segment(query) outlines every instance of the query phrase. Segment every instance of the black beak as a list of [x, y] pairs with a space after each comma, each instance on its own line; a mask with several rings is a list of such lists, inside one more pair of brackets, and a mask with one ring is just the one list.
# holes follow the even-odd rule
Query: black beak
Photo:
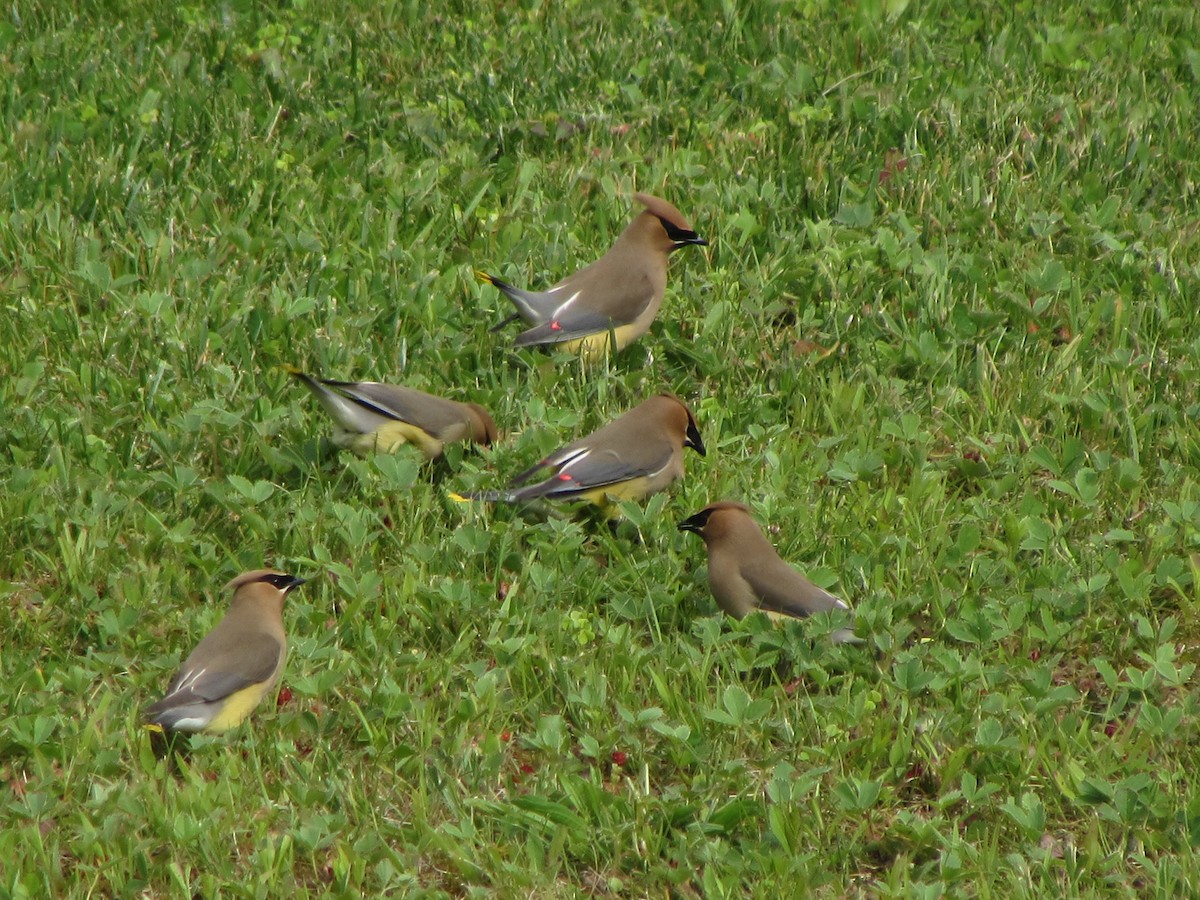
[[680, 531], [690, 532], [701, 535], [708, 518], [707, 514], [703, 513], [698, 513], [678, 523], [677, 528]]
[[706, 449], [699, 431], [694, 421], [689, 421], [689, 423], [684, 444], [685, 447], [689, 447], [696, 451], [701, 457], [706, 456]]

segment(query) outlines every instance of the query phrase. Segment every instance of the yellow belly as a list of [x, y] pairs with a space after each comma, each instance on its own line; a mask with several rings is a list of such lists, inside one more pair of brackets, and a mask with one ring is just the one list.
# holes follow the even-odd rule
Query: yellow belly
[[438, 440], [417, 426], [402, 422], [388, 422], [369, 434], [342, 432], [335, 436], [335, 443], [351, 450], [361, 456], [368, 456], [375, 453], [392, 453], [405, 444], [412, 444], [418, 447], [428, 460], [441, 455], [443, 448], [442, 442]]
[[646, 477], [639, 477], [576, 495], [576, 498], [590, 502], [601, 508], [604, 513], [610, 517], [615, 517], [619, 515], [618, 503], [627, 500], [639, 500], [646, 496], [650, 479]]
[[252, 686], [230, 695], [225, 701], [219, 712], [200, 730], [206, 733], [221, 733], [233, 728], [242, 723], [261, 701], [271, 686], [265, 683]]
[[[586, 363], [594, 363], [602, 360], [608, 351], [610, 342], [610, 330], [605, 330], [575, 340], [564, 342], [558, 345], [568, 352], [582, 355]], [[612, 333], [615, 338], [615, 352], [620, 350], [627, 346], [640, 335], [640, 331], [631, 324], [612, 329]]]

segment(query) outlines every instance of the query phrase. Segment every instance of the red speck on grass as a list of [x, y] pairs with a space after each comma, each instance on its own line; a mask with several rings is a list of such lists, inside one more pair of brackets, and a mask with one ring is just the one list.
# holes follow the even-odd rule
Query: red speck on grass
[[610, 756], [612, 762], [615, 766], [624, 767], [628, 759], [627, 753], [623, 751], [613, 750]]
[[532, 765], [528, 763], [522, 763], [519, 768], [519, 771], [523, 774], [527, 775], [532, 774], [536, 772], [536, 768]]
[[293, 695], [289, 688], [284, 687], [279, 692], [277, 699], [277, 706], [282, 707], [293, 700]]
[[512, 736], [510, 731], [506, 730], [501, 732], [500, 736], [500, 740], [506, 743], [510, 741]]
[[1039, 649], [1035, 649], [1030, 652], [1029, 657], [1031, 661], [1036, 662], [1040, 660], [1041, 652]]
[[896, 174], [905, 171], [908, 165], [908, 160], [901, 153], [898, 149], [894, 148], [887, 152], [884, 165], [879, 173], [878, 180], [880, 184], [885, 184]]
[[1104, 731], [1105, 735], [1110, 738], [1114, 737], [1119, 729], [1119, 722], [1115, 720], [1110, 720], [1105, 726]]

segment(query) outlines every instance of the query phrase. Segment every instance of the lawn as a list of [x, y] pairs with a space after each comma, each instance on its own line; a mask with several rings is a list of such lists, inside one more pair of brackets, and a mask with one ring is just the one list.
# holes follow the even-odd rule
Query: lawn
[[[1194, 4], [926, 2], [480, 3], [31, 3], [8, 5], [0, 22], [0, 605], [0, 896], [267, 896], [337, 894], [536, 897], [1194, 895], [1200, 892], [1197, 576], [1200, 572], [1200, 14]], [[538, 289], [600, 256], [630, 219], [634, 190], [670, 199], [711, 244], [675, 255], [666, 300], [648, 335], [600, 366], [513, 347], [508, 304], [475, 270]], [[156, 757], [140, 715], [228, 603], [221, 584], [265, 564], [308, 578], [284, 610], [292, 647], [278, 697], [231, 734], [193, 739], [185, 761]], [[587, 518], [452, 501], [451, 492], [487, 489], [664, 388], [688, 399], [709, 450], [673, 489], [625, 509], [615, 531]], [[782, 555], [855, 608], [861, 646], [830, 645], [827, 622], [723, 618], [706, 588], [703, 545], [675, 524], [718, 498], [747, 501]], [[329, 377], [389, 381], [488, 406], [504, 436], [490, 451], [456, 446], [431, 470], [416, 451], [359, 459], [330, 445], [328, 418], [284, 368], [292, 364]]]

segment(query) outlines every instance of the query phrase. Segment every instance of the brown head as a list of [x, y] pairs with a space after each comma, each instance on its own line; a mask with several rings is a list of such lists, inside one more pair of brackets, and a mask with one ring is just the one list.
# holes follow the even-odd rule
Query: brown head
[[707, 545], [730, 535], [735, 531], [746, 528], [747, 523], [756, 531], [761, 532], [751, 515], [749, 507], [744, 504], [733, 501], [720, 501], [708, 505], [698, 512], [678, 524], [678, 530], [692, 532], [702, 537]]
[[644, 402], [641, 407], [649, 414], [660, 419], [680, 441], [682, 447], [690, 447], [702, 456], [706, 456], [706, 450], [695, 419], [690, 409], [681, 399], [669, 392], [664, 392]]
[[627, 232], [665, 254], [690, 245], [707, 245], [707, 241], [697, 235], [690, 223], [675, 206], [660, 198], [643, 193], [634, 193], [634, 199], [646, 208], [628, 227]]
[[292, 589], [304, 583], [304, 579], [274, 569], [259, 569], [242, 573], [227, 583], [224, 589], [234, 591], [233, 603], [238, 604], [243, 601], [261, 602], [270, 602], [282, 609], [283, 600]]
[[493, 419], [487, 410], [478, 403], [468, 402], [464, 404], [471, 413], [470, 418], [471, 440], [486, 447], [491, 447], [498, 438], [498, 431]]

